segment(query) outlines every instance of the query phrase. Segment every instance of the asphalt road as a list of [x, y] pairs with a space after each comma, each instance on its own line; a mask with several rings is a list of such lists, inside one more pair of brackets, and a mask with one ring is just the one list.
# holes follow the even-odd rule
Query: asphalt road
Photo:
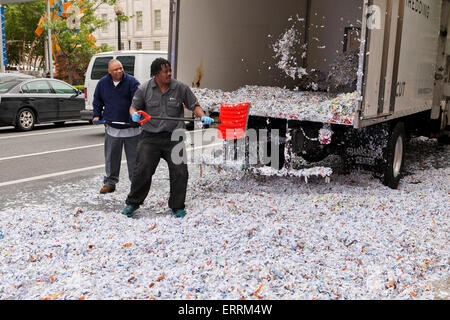
[[[103, 152], [104, 134], [104, 126], [100, 125], [94, 126], [81, 121], [65, 124], [62, 128], [57, 128], [53, 124], [37, 126], [32, 132], [16, 132], [13, 127], [0, 127], [0, 201], [20, 192], [32, 192], [37, 189], [44, 188], [57, 183], [74, 183], [78, 180], [94, 175], [104, 174], [104, 156]], [[126, 166], [123, 162], [122, 169], [126, 170]], [[122, 162], [126, 159], [123, 153]], [[101, 181], [99, 181], [99, 189], [101, 186]]]

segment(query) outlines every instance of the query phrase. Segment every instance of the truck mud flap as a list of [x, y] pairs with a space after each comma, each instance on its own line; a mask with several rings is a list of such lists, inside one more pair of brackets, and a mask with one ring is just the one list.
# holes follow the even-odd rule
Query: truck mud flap
[[354, 130], [350, 130], [344, 133], [344, 143], [340, 150], [340, 155], [343, 157], [345, 165], [349, 170], [358, 167], [362, 167], [378, 173], [382, 172], [382, 168], [386, 162], [385, 156], [385, 152], [388, 142], [390, 130], [390, 126], [385, 123]]

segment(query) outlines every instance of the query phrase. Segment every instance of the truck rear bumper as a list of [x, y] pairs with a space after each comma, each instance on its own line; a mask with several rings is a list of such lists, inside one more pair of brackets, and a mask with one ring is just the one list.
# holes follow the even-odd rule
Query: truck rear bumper
[[89, 121], [93, 119], [93, 110], [85, 110], [87, 109], [80, 111], [80, 114], [81, 120], [87, 120]]

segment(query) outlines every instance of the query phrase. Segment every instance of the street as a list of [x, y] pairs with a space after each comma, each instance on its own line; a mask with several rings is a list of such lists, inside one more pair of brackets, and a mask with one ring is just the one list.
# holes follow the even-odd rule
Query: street
[[[356, 171], [349, 174], [339, 174], [339, 161], [331, 157], [318, 164], [333, 167], [332, 181], [327, 184], [323, 178], [310, 179], [309, 183], [297, 177], [262, 176], [240, 170], [218, 170], [211, 165], [190, 164], [188, 192], [186, 206], [188, 214], [184, 219], [175, 219], [168, 212], [167, 202], [169, 193], [167, 165], [162, 161], [154, 177], [149, 195], [133, 219], [120, 214], [130, 187], [126, 166], [122, 166], [117, 192], [106, 195], [99, 194], [103, 176], [103, 127], [76, 123], [59, 128], [40, 126], [30, 133], [19, 133], [7, 128], [0, 130], [0, 269], [0, 299], [298, 299], [448, 299], [448, 239], [449, 145], [438, 145], [434, 139], [416, 138], [408, 145], [406, 164], [407, 171], [398, 191], [384, 186], [368, 172]], [[207, 147], [219, 147], [216, 140]]]
[[[177, 309], [178, 316], [210, 316], [219, 310], [202, 305], [202, 301], [223, 301], [222, 315], [258, 315], [275, 300], [450, 300], [450, 134], [450, 1], [346, 1], [318, 0], [257, 1], [161, 0], [132, 1], [0, 0], [2, 35], [0, 68], [0, 300], [170, 300], [174, 301], [201, 300]], [[141, 136], [137, 169], [128, 168], [124, 150], [116, 188], [105, 189], [105, 126], [93, 120], [104, 119], [106, 124], [141, 123], [146, 132]], [[195, 117], [193, 131], [174, 130], [172, 124], [190, 121]], [[106, 141], [106, 148], [119, 155], [114, 143]], [[164, 314], [172, 319], [174, 311], [165, 307]], [[131, 131], [110, 131], [122, 137]], [[176, 146], [164, 139], [171, 133]], [[274, 305], [273, 312], [289, 310]]]
[[66, 125], [60, 128], [55, 128], [52, 124], [39, 126], [32, 132], [17, 132], [7, 127], [0, 129], [0, 147], [1, 151], [0, 160], [0, 187], [2, 198], [8, 194], [27, 189], [40, 188], [61, 178], [70, 178], [90, 175], [103, 170], [103, 143], [104, 127], [87, 125], [85, 121]]
[[[75, 122], [56, 129], [53, 124], [37, 126], [32, 132], [17, 132], [11, 127], [0, 128], [0, 199], [6, 199], [8, 195], [27, 190], [31, 191], [36, 188], [43, 188], [49, 185], [66, 180], [75, 180], [104, 173], [104, 157], [103, 153], [104, 125], [89, 125], [84, 122]], [[124, 153], [122, 170], [126, 170]], [[102, 182], [100, 178], [99, 189]]]

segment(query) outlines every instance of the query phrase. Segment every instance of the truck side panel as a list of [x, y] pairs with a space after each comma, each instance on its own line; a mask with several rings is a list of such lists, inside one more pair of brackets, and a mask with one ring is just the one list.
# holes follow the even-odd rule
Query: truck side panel
[[[442, 0], [424, 0], [420, 1], [400, 0], [374, 0], [372, 4], [374, 12], [378, 11], [380, 20], [378, 24], [368, 24], [369, 30], [367, 57], [366, 81], [361, 126], [368, 125], [432, 109], [434, 81], [441, 13]], [[373, 20], [377, 19], [374, 13]]]
[[[190, 86], [231, 91], [246, 85], [277, 86], [295, 87], [297, 83], [277, 68], [272, 45], [282, 34], [294, 24], [300, 33], [299, 37], [302, 44], [307, 43], [308, 47], [306, 62], [301, 56], [296, 56], [299, 65], [307, 68], [308, 72], [314, 69], [326, 75], [336, 56], [344, 51], [345, 45], [354, 49], [355, 43], [346, 43], [345, 33], [350, 30], [357, 34], [361, 26], [363, 0], [340, 0], [338, 5], [335, 0], [286, 0], [282, 1], [264, 0], [215, 0], [178, 0], [179, 9], [177, 43], [176, 78]], [[305, 23], [309, 27], [305, 31]], [[303, 38], [308, 34], [308, 39]]]
[[[219, 1], [203, 0], [179, 0], [180, 8], [177, 63], [177, 79], [194, 87], [228, 90], [234, 90], [246, 84], [265, 85], [273, 84], [277, 72], [274, 66], [273, 57], [274, 53], [269, 44], [271, 40], [268, 36], [280, 34], [287, 25], [287, 19], [292, 15], [306, 11], [306, 0], [285, 0], [281, 6], [279, 2], [264, 0], [248, 0], [244, 1], [236, 0]], [[272, 66], [272, 70], [268, 70], [268, 66]]]

